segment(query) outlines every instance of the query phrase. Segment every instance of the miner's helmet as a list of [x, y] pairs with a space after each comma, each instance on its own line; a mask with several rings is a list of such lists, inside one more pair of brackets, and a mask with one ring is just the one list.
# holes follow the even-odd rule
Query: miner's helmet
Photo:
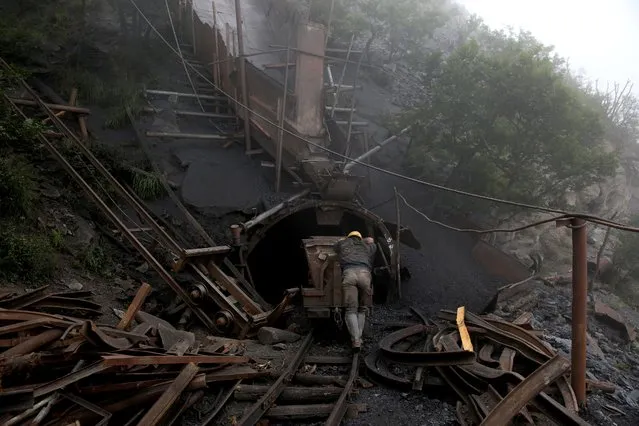
[[356, 231], [353, 231], [349, 233], [347, 237], [349, 238], [352, 237], [356, 237], [360, 239], [362, 239], [362, 236], [360, 232]]

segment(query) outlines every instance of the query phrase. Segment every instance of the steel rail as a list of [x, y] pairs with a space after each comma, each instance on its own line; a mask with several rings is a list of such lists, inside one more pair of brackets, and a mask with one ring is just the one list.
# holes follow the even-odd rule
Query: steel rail
[[348, 380], [333, 408], [328, 418], [325, 423], [325, 426], [339, 426], [347, 410], [347, 398], [351, 392], [355, 381], [358, 375], [359, 363], [359, 353], [354, 353]]
[[[39, 133], [37, 138], [49, 151], [52, 155], [89, 196], [127, 239], [140, 253], [149, 264], [195, 313], [207, 328], [215, 330], [214, 323], [196, 304], [192, 302], [188, 294], [161, 265], [158, 261], [117, 216], [69, 162], [43, 134]], [[8, 96], [4, 95], [5, 100], [25, 119], [29, 119], [25, 114]], [[92, 154], [91, 155], [96, 163], [107, 173], [116, 183], [123, 193], [127, 192]], [[44, 104], [38, 96], [22, 79], [22, 83], [38, 103]], [[0, 65], [12, 70], [4, 60], [0, 57]], [[55, 119], [59, 119], [47, 108], [47, 113]], [[87, 150], [80, 141], [72, 134], [80, 146]], [[148, 215], [144, 208], [136, 203], [136, 205]], [[150, 223], [157, 225], [151, 218]]]
[[406, 365], [427, 366], [440, 366], [463, 365], [472, 364], [475, 360], [475, 356], [474, 352], [465, 351], [427, 352], [415, 352], [399, 351], [392, 348], [396, 343], [409, 337], [425, 333], [436, 331], [436, 327], [419, 324], [389, 334], [382, 339], [379, 344], [381, 351], [386, 359], [390, 361]]
[[313, 333], [311, 330], [302, 343], [298, 351], [279, 377], [276, 381], [260, 399], [245, 411], [242, 417], [237, 424], [241, 426], [251, 426], [255, 425], [274, 403], [292, 378], [302, 362], [311, 346], [313, 338]]
[[499, 402], [496, 405], [487, 415], [481, 423], [482, 426], [497, 426], [506, 424], [525, 407], [528, 402], [547, 387], [549, 383], [551, 383], [565, 373], [570, 367], [569, 361], [558, 354], [521, 382]]
[[[48, 116], [60, 131], [71, 140], [90, 162], [109, 182], [113, 187], [141, 217], [145, 221], [152, 227], [166, 246], [171, 249], [177, 254], [181, 254], [183, 249], [166, 231], [155, 222], [145, 207], [140, 204], [129, 193], [81, 141], [47, 105], [23, 78], [16, 78], [36, 103]], [[0, 58], [0, 66], [13, 74], [13, 69], [4, 59]], [[26, 116], [9, 97], [5, 95], [5, 99], [26, 119]], [[51, 145], [49, 142], [44, 145]], [[55, 155], [58, 159], [59, 155]]]

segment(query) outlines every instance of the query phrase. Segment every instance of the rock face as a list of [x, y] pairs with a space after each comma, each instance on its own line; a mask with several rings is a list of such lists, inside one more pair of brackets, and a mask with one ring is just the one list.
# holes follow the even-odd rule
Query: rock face
[[[602, 381], [614, 384], [614, 389], [610, 393], [595, 391], [588, 394], [588, 412], [584, 414], [586, 420], [593, 424], [621, 424], [636, 425], [639, 420], [639, 372], [639, 346], [633, 333], [629, 336], [625, 329], [634, 330], [639, 324], [639, 314], [626, 305], [617, 297], [605, 291], [595, 291], [594, 296], [594, 304], [589, 308], [587, 328], [587, 379], [597, 382]], [[570, 285], [553, 287], [542, 283], [534, 283], [526, 287], [527, 291], [514, 298], [500, 300], [494, 313], [511, 321], [528, 311], [534, 316], [530, 324], [534, 329], [543, 331], [543, 338], [558, 352], [570, 358], [571, 344], [571, 319], [570, 315], [571, 297]], [[611, 408], [623, 411], [626, 415], [623, 419], [617, 418]], [[608, 317], [609, 313], [618, 318], [611, 323]], [[606, 315], [602, 316], [596, 313], [602, 311], [604, 305]], [[529, 303], [517, 303], [525, 299]]]
[[[639, 205], [639, 156], [636, 160], [633, 155], [625, 150], [620, 153], [620, 164], [613, 176], [577, 192], [566, 193], [565, 199], [569, 210], [585, 212], [609, 219], [613, 217], [615, 221], [626, 222]], [[525, 263], [529, 263], [530, 254], [540, 254], [544, 260], [543, 272], [555, 272], [564, 273], [570, 270], [572, 251], [571, 229], [564, 227], [557, 227], [554, 222], [512, 234], [499, 234], [492, 242], [503, 250]], [[588, 223], [588, 260], [594, 263], [606, 233], [606, 227]], [[509, 228], [521, 226], [525, 224], [552, 217], [552, 214], [538, 213], [532, 213], [521, 215], [502, 225]], [[602, 255], [602, 260], [611, 259], [618, 239], [613, 231]], [[608, 148], [613, 149], [609, 143]]]

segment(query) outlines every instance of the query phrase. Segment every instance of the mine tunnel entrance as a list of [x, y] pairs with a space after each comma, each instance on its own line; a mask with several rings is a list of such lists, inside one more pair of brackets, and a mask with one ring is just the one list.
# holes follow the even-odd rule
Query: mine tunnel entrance
[[[365, 236], [373, 236], [378, 242], [380, 238], [386, 239], [385, 235], [364, 217], [349, 211], [343, 211], [342, 217], [331, 225], [319, 224], [315, 208], [305, 208], [282, 218], [268, 229], [250, 251], [248, 257], [248, 264], [256, 289], [268, 303], [275, 304], [281, 301], [284, 291], [289, 288], [296, 288], [307, 285], [309, 278], [309, 271], [306, 257], [302, 244], [303, 239], [316, 236], [345, 236], [349, 231], [358, 230]], [[373, 282], [376, 301], [385, 300], [386, 292], [381, 280], [374, 275]], [[378, 251], [375, 262], [376, 267], [384, 265], [384, 255]], [[371, 229], [374, 235], [370, 235]]]

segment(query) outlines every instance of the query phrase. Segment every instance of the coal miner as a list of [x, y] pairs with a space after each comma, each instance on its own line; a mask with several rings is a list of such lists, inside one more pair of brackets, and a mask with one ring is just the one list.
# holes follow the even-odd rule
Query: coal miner
[[353, 231], [348, 234], [347, 238], [341, 240], [336, 243], [334, 248], [342, 271], [342, 295], [345, 308], [345, 322], [351, 337], [353, 350], [358, 351], [361, 347], [361, 341], [366, 315], [372, 305], [372, 292], [371, 283], [374, 258], [376, 251], [376, 246], [372, 238], [362, 238], [361, 232]]

